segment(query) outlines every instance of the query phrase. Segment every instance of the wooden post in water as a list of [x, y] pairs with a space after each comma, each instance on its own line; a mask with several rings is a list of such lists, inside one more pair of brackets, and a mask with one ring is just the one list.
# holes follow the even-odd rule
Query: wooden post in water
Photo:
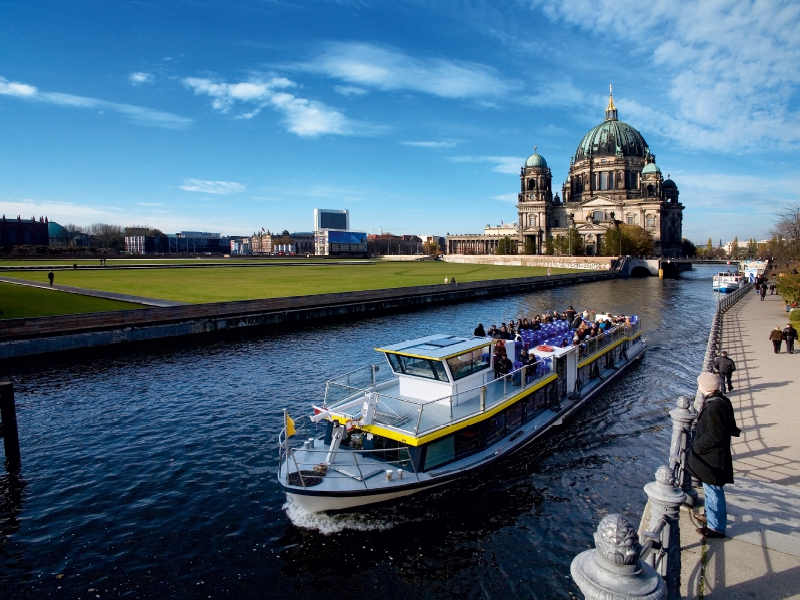
[[11, 469], [17, 469], [20, 465], [20, 452], [13, 384], [12, 382], [0, 382], [0, 418], [2, 422], [2, 435], [4, 443], [5, 455], [8, 464]]

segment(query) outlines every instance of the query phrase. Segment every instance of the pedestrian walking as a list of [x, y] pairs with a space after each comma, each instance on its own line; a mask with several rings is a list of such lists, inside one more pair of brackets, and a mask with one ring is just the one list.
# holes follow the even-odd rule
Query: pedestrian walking
[[770, 295], [774, 295], [776, 288], [775, 284], [774, 283], [770, 283], [769, 287], [770, 293]]
[[787, 354], [794, 354], [794, 343], [798, 336], [797, 330], [793, 327], [791, 323], [787, 323], [786, 329], [785, 327], [782, 332], [783, 338], [786, 342]]
[[453, 277], [451, 279], [451, 284], [456, 284], [457, 282], [456, 283], [456, 279], [457, 278]]
[[449, 277], [447, 276], [445, 276], [444, 281], [445, 284], [449, 284]]
[[551, 276], [551, 269], [549, 266], [547, 270], [547, 275], [550, 276]]
[[714, 361], [714, 367], [715, 371], [719, 376], [719, 381], [720, 391], [724, 392], [733, 390], [732, 379], [732, 375], [736, 370], [736, 366], [733, 360], [729, 359], [727, 351], [722, 351], [718, 357]]
[[762, 284], [760, 288], [760, 300], [763, 301], [766, 295], [767, 288], [766, 284]]
[[49, 271], [48, 276], [50, 286], [52, 286], [54, 281], [54, 273], [51, 269], [51, 271]]
[[687, 460], [687, 469], [702, 482], [705, 495], [705, 516], [697, 519], [705, 524], [696, 531], [707, 538], [724, 538], [726, 533], [727, 511], [724, 490], [724, 484], [734, 483], [731, 450], [731, 436], [739, 437], [741, 431], [736, 425], [733, 408], [730, 400], [719, 391], [719, 378], [711, 372], [703, 372], [698, 378], [698, 389], [706, 401], [697, 419], [697, 428]]
[[770, 332], [769, 339], [772, 341], [774, 349], [774, 353], [780, 353], [783, 337], [783, 333], [779, 325]]

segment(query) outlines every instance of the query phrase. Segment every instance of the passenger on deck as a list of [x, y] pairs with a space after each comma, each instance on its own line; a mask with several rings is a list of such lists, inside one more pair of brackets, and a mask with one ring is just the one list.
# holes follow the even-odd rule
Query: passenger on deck
[[518, 327], [518, 329], [523, 330], [528, 330], [530, 329], [530, 325], [527, 319], [528, 318], [523, 318], [521, 322]]
[[513, 339], [512, 335], [511, 335], [506, 326], [504, 322], [500, 328], [499, 339], [508, 340]]
[[569, 342], [568, 338], [563, 338], [560, 348], [566, 348], [569, 346]]
[[513, 364], [504, 352], [495, 362], [494, 366], [495, 378], [500, 378], [500, 377], [509, 373], [513, 370]]
[[475, 329], [473, 335], [476, 337], [486, 337], [486, 330], [485, 332], [484, 327], [480, 322], [477, 327]]
[[564, 313], [565, 315], [567, 320], [571, 323], [573, 322], [575, 318], [577, 313], [576, 312], [573, 308], [571, 304]]
[[581, 315], [576, 315], [571, 321], [571, 328], [574, 329], [578, 329], [583, 323], [583, 321]]

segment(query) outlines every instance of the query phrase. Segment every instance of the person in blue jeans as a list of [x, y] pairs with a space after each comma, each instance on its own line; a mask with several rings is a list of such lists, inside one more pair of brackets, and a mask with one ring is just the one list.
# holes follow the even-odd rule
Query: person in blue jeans
[[731, 449], [731, 436], [739, 437], [741, 431], [736, 425], [733, 407], [729, 399], [720, 392], [719, 377], [712, 372], [703, 372], [698, 378], [698, 387], [705, 400], [703, 407], [697, 419], [697, 432], [691, 446], [687, 460], [687, 469], [702, 482], [705, 495], [705, 516], [697, 519], [706, 523], [696, 531], [708, 538], [725, 538], [727, 514], [723, 485], [734, 482]]

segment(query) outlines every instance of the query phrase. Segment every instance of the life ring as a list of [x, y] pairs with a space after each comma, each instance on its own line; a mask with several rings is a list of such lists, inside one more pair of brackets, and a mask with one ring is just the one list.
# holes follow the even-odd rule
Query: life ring
[[541, 345], [536, 347], [536, 350], [544, 352], [554, 352], [554, 348], [550, 346], [545, 345]]

